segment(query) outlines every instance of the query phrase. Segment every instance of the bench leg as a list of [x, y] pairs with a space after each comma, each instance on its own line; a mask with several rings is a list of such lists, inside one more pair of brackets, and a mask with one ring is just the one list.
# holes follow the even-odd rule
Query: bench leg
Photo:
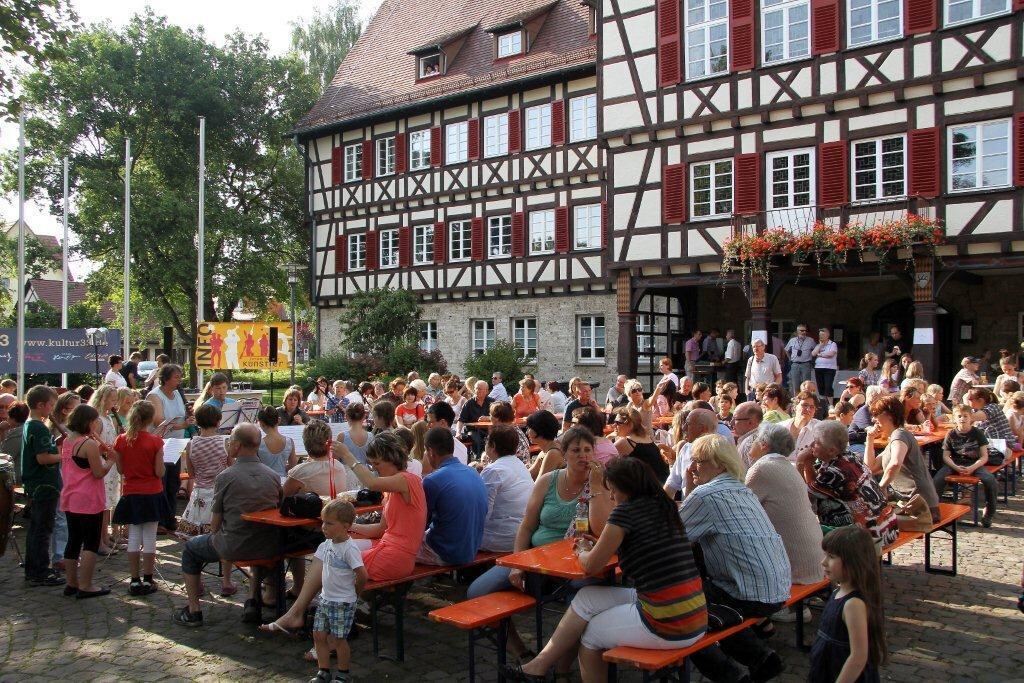
[[497, 648], [498, 682], [503, 683], [505, 679], [504, 672], [504, 668], [507, 662], [507, 657], [506, 652], [510, 619], [502, 619], [497, 626]]
[[980, 484], [977, 484], [972, 487], [973, 526], [978, 526], [979, 520], [979, 492]]
[[372, 641], [372, 650], [374, 657], [379, 657], [379, 616], [378, 614], [379, 608], [378, 604], [380, 596], [376, 593], [372, 593], [370, 601], [371, 611], [371, 628], [373, 632]]
[[951, 561], [951, 569], [937, 568], [932, 567], [931, 558], [931, 533], [925, 534], [925, 571], [928, 573], [951, 576], [957, 576], [957, 522], [955, 521], [950, 524], [937, 530], [933, 533], [944, 531], [950, 535], [952, 560]]
[[469, 669], [468, 679], [469, 683], [475, 683], [475, 649], [476, 631], [475, 629], [471, 629], [468, 634], [468, 671]]
[[617, 665], [610, 661], [607, 665], [607, 677], [608, 683], [617, 683]]
[[802, 599], [795, 604], [796, 612], [795, 631], [796, 647], [802, 651], [806, 651], [810, 649], [804, 643], [804, 619], [803, 615], [804, 605], [804, 601]]

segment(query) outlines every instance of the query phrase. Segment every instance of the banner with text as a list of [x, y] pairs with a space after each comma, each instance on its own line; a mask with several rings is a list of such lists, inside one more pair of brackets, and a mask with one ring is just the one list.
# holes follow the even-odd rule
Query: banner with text
[[[26, 328], [25, 359], [25, 369], [27, 373], [96, 373], [96, 361], [98, 357], [101, 373], [105, 373], [109, 368], [107, 364], [108, 355], [121, 354], [121, 330], [107, 330], [107, 344], [96, 349], [88, 341], [85, 329], [66, 329]], [[0, 328], [0, 373], [16, 373], [18, 341], [16, 328]]]
[[[201, 322], [199, 326], [196, 350], [196, 367], [200, 370], [217, 370], [232, 369], [273, 371], [288, 370], [291, 366], [291, 323]], [[274, 364], [269, 363], [271, 328], [277, 328], [277, 358]]]

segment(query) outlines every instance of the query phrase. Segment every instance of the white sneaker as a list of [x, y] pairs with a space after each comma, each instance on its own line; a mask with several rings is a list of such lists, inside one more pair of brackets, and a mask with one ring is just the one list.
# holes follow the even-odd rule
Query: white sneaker
[[[796, 612], [788, 608], [783, 608], [771, 616], [771, 620], [786, 623], [796, 622], [797, 616]], [[812, 615], [810, 611], [807, 607], [803, 607], [803, 620], [806, 624], [812, 620]]]

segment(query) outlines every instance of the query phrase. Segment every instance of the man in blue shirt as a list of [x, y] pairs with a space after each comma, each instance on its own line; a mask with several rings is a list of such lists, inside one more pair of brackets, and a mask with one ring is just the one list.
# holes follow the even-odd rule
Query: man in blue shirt
[[453, 457], [454, 439], [450, 430], [445, 427], [432, 427], [425, 436], [424, 452], [434, 470], [422, 480], [427, 504], [427, 526], [423, 543], [417, 557], [418, 562], [437, 565], [456, 565], [472, 562], [481, 546], [488, 505], [486, 486], [477, 472]]

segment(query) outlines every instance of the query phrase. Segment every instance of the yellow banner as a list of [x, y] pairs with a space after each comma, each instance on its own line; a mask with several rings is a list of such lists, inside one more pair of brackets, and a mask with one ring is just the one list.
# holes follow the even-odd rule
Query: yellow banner
[[[289, 370], [292, 348], [292, 324], [284, 322], [263, 323], [217, 322], [201, 322], [198, 327], [198, 335], [196, 349], [196, 367], [200, 370], [220, 370], [231, 369], [254, 370]], [[271, 328], [277, 328], [277, 362], [272, 366], [269, 359]]]

